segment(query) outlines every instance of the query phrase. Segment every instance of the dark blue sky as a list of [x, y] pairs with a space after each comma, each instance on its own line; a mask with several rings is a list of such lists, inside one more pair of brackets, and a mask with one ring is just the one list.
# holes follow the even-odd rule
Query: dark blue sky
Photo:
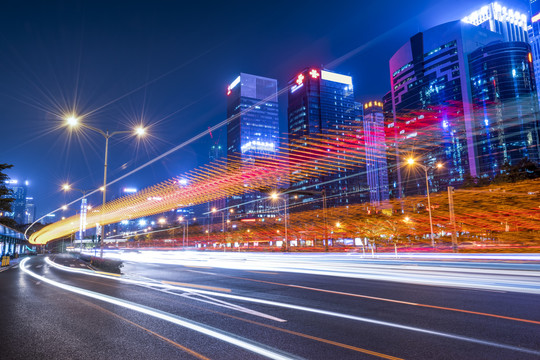
[[[235, 2], [127, 1], [4, 1], [0, 14], [0, 123], [2, 131], [0, 162], [16, 165], [8, 174], [13, 178], [30, 181], [29, 194], [35, 197], [38, 215], [42, 215], [77, 197], [76, 193], [65, 195], [58, 189], [66, 180], [83, 189], [98, 188], [102, 182], [104, 138], [89, 131], [72, 137], [61, 125], [60, 113], [76, 109], [78, 114], [89, 114], [83, 121], [101, 129], [125, 130], [137, 123], [151, 124], [151, 136], [141, 143], [133, 138], [113, 138], [110, 149], [109, 180], [114, 179], [224, 119], [226, 115], [225, 87], [241, 72], [276, 78], [281, 89], [301, 69], [308, 66], [321, 66], [353, 76], [357, 100], [380, 99], [389, 89], [388, 61], [392, 54], [415, 33], [444, 22], [459, 19], [489, 2], [473, 0], [430, 1], [337, 1], [239, 1]], [[118, 194], [120, 186], [144, 187], [168, 179], [207, 161], [209, 146], [218, 138], [224, 143], [226, 134], [224, 129], [183, 149], [111, 187], [109, 194]], [[286, 131], [286, 96], [280, 99], [282, 132]], [[515, 0], [499, 3], [527, 10], [527, 2]], [[89, 199], [91, 203], [98, 203], [98, 197]]]

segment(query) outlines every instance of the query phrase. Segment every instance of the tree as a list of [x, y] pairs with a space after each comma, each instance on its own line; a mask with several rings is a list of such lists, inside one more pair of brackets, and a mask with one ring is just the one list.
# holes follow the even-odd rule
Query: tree
[[[0, 212], [12, 212], [11, 205], [14, 200], [12, 196], [12, 191], [6, 187], [6, 180], [10, 179], [3, 171], [10, 168], [14, 166], [7, 164], [3, 163], [5, 164], [0, 164]], [[18, 225], [16, 223], [13, 219], [3, 216], [0, 219], [0, 223], [8, 226], [13, 228]]]
[[522, 158], [517, 164], [511, 165], [509, 163], [505, 163], [501, 168], [501, 173], [496, 176], [493, 181], [494, 184], [508, 183], [512, 183], [523, 180], [534, 179], [540, 177], [540, 169], [537, 164], [531, 161], [527, 158]]

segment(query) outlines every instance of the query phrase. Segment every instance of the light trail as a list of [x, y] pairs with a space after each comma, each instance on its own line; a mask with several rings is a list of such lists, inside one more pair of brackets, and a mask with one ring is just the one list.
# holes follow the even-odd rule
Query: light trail
[[[215, 297], [218, 297], [278, 307], [305, 312], [318, 314], [377, 325], [384, 326], [436, 336], [442, 337], [499, 348], [536, 355], [540, 356], [540, 351], [509, 345], [497, 343], [485, 340], [477, 339], [465, 336], [448, 333], [406, 325], [385, 321], [330, 311], [313, 308], [297, 305], [249, 297], [223, 293], [214, 292], [200, 289], [187, 288], [179, 286], [171, 289], [174, 290], [199, 293]], [[143, 284], [145, 283], [140, 281], [136, 282], [129, 281], [133, 283]], [[118, 280], [123, 280], [112, 276], [111, 279]], [[85, 272], [83, 273], [87, 275], [92, 275]], [[155, 284], [150, 285], [155, 287]]]
[[37, 274], [29, 270], [26, 266], [26, 262], [30, 259], [26, 258], [20, 262], [20, 267], [23, 272], [36, 279], [48, 284], [67, 291], [122, 307], [160, 319], [174, 324], [200, 333], [228, 343], [271, 359], [282, 360], [294, 359], [297, 357], [273, 350], [261, 345], [258, 345], [251, 341], [243, 340], [238, 337], [210, 327], [192, 321], [181, 317], [142, 305], [110, 296], [87, 290], [58, 282]]
[[540, 294], [540, 271], [496, 269], [482, 269], [457, 267], [398, 265], [391, 266], [374, 263], [358, 263], [362, 255], [330, 256], [291, 255], [261, 254], [215, 253], [205, 254], [194, 253], [160, 252], [155, 251], [138, 254], [129, 253], [123, 254], [107, 254], [108, 257], [120, 258], [125, 261], [179, 265], [200, 268], [211, 267], [254, 271], [283, 272], [309, 274], [314, 275], [343, 277], [424, 285], [474, 289], [481, 290], [490, 290]]

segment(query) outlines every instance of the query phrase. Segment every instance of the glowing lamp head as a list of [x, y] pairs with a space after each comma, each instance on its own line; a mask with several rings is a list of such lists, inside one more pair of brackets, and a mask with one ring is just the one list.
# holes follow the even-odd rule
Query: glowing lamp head
[[141, 126], [140, 126], [135, 129], [135, 134], [140, 137], [144, 136], [146, 133], [146, 129]]
[[214, 206], [211, 210], [213, 214], [214, 213], [218, 211], [217, 210]]
[[163, 224], [167, 221], [166, 220], [165, 218], [160, 218], [158, 221], [158, 223]]
[[407, 161], [408, 164], [411, 165], [415, 164], [415, 160], [412, 158], [408, 158]]
[[436, 167], [439, 169], [443, 168], [443, 164], [441, 163], [437, 163]]
[[278, 194], [275, 192], [271, 194], [271, 198], [274, 200], [276, 200], [278, 198]]
[[229, 211], [230, 213], [234, 213], [234, 209], [230, 209]]
[[70, 190], [71, 186], [68, 184], [64, 184], [62, 187], [64, 191], [66, 191]]
[[341, 223], [340, 222], [336, 222], [336, 227], [340, 227], [341, 225]]
[[183, 221], [184, 220], [183, 216], [181, 216], [177, 219], [180, 221]]
[[67, 210], [67, 205], [64, 205], [60, 208], [63, 210]]
[[77, 126], [79, 124], [79, 120], [76, 116], [72, 114], [72, 115], [67, 116], [65, 119], [68, 126], [73, 127]]

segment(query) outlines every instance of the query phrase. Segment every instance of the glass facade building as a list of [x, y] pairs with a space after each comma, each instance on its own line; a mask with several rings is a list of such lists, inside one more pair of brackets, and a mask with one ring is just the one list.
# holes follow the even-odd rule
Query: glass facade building
[[27, 207], [27, 182], [21, 182], [17, 180], [6, 180], [6, 187], [12, 191], [10, 197], [14, 199], [11, 205], [11, 213], [6, 212], [4, 215], [13, 219], [19, 224], [26, 224], [27, 216], [26, 217]]
[[[390, 184], [393, 197], [401, 197], [405, 195], [425, 194], [425, 180], [423, 172], [416, 168], [405, 167], [404, 159], [412, 156], [423, 165], [430, 169], [428, 177], [431, 191], [443, 190], [447, 185], [459, 185], [468, 171], [475, 177], [477, 172], [474, 156], [474, 142], [471, 125], [472, 113], [470, 98], [468, 55], [481, 45], [502, 39], [502, 35], [490, 31], [461, 21], [455, 21], [440, 25], [415, 35], [393, 55], [389, 62], [391, 83], [392, 121], [387, 121], [386, 128], [389, 143], [394, 146], [395, 154], [389, 154]], [[444, 163], [444, 169], [434, 170], [437, 163]], [[389, 109], [389, 98], [384, 105]]]
[[523, 158], [527, 158], [537, 163], [540, 161], [538, 132], [538, 104], [532, 60], [531, 49], [527, 43], [521, 42], [499, 42], [482, 47], [471, 53], [469, 57], [471, 82], [472, 101], [474, 108], [474, 119], [473, 128], [476, 150], [476, 158], [479, 176], [486, 176], [492, 178], [498, 174], [502, 165], [506, 163], [513, 165]]
[[[227, 87], [227, 158], [229, 162], [238, 161], [245, 163], [252, 161], [254, 156], [261, 157], [273, 157], [279, 147], [279, 120], [277, 94], [277, 80], [264, 77], [242, 73]], [[266, 207], [263, 201], [256, 201], [268, 196], [249, 190], [246, 194], [234, 196], [228, 199], [228, 206], [238, 206], [234, 213], [241, 214], [251, 214], [261, 217]], [[250, 184], [245, 184], [248, 190]]]
[[527, 25], [527, 18], [526, 11], [519, 11], [514, 9], [508, 8], [502, 4], [495, 2], [484, 6], [481, 8], [473, 12], [468, 16], [462, 19], [462, 21], [473, 25], [481, 27], [493, 32], [503, 35], [504, 41], [513, 41], [528, 42], [529, 39]]
[[[288, 116], [289, 148], [293, 149], [302, 147], [306, 145], [305, 141], [311, 136], [316, 136], [320, 134], [343, 134], [359, 124], [357, 123], [352, 80], [350, 76], [340, 74], [317, 68], [306, 68], [295, 77], [289, 81], [288, 106]], [[358, 173], [363, 171], [360, 165], [354, 169], [346, 169], [345, 163], [340, 166], [339, 161], [336, 165], [336, 172], [330, 175], [298, 182], [290, 186], [299, 189], [306, 188], [317, 191], [325, 189], [329, 206], [344, 205], [349, 203], [362, 201], [366, 196], [366, 188], [359, 179]], [[314, 196], [303, 196], [301, 201], [308, 202], [314, 200]]]
[[363, 134], [366, 158], [365, 169], [366, 167], [367, 183], [369, 190], [369, 200], [371, 204], [377, 206], [389, 199], [389, 190], [387, 166], [385, 133], [383, 107], [383, 103], [378, 101], [369, 101], [364, 104], [363, 111]]
[[528, 30], [530, 43], [532, 52], [533, 64], [535, 75], [537, 94], [540, 100], [540, 88], [539, 84], [540, 78], [540, 0], [530, 0], [530, 24]]

